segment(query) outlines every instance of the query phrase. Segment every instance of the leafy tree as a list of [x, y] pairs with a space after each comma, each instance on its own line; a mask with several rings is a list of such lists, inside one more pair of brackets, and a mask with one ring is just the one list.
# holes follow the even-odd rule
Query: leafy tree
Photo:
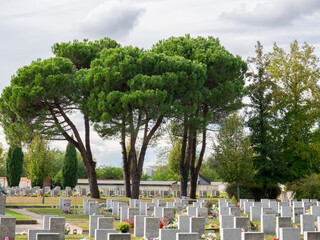
[[253, 178], [254, 174], [253, 163], [253, 150], [251, 146], [250, 139], [244, 132], [244, 125], [242, 120], [237, 113], [232, 114], [226, 119], [224, 124], [219, 131], [217, 138], [217, 143], [214, 147], [214, 156], [216, 163], [218, 173], [222, 180], [229, 183], [237, 183], [237, 196], [240, 200], [240, 192], [239, 185], [250, 182]]
[[122, 168], [116, 167], [106, 166], [102, 166], [97, 169], [97, 173], [98, 179], [123, 179], [123, 175]]
[[7, 154], [4, 148], [3, 147], [2, 143], [0, 143], [0, 177], [5, 177], [6, 175], [6, 160], [7, 156], [6, 156]]
[[[50, 150], [49, 146], [48, 141], [45, 140], [43, 136], [36, 135], [30, 146], [29, 145], [26, 152], [24, 158], [27, 166], [26, 171], [27, 169], [27, 178], [30, 179], [33, 186], [43, 186], [46, 178], [52, 177], [53, 164], [54, 156], [53, 151]], [[42, 202], [44, 204], [44, 197]]]
[[78, 179], [86, 179], [88, 178], [87, 175], [85, 167], [80, 153], [78, 152], [77, 152], [78, 168]]
[[62, 169], [64, 160], [65, 152], [58, 149], [54, 149], [52, 150], [54, 154], [54, 164], [55, 162], [53, 169], [53, 176], [54, 176]]
[[62, 173], [62, 185], [64, 188], [68, 186], [72, 188], [74, 188], [77, 184], [78, 176], [77, 172], [78, 168], [78, 163], [76, 150], [74, 146], [69, 143], [68, 142], [63, 164]]
[[207, 160], [204, 161], [200, 170], [200, 174], [207, 178], [208, 179], [213, 182], [220, 182], [221, 180], [221, 179], [211, 162], [211, 161], [207, 159]]
[[8, 153], [6, 164], [8, 186], [12, 187], [13, 186], [19, 186], [23, 168], [24, 154], [23, 156], [22, 148], [17, 146], [13, 146], [15, 147], [10, 147]]
[[[175, 118], [180, 120], [182, 126], [182, 143], [180, 161], [180, 172], [181, 192], [182, 196], [187, 194], [187, 187], [189, 172], [190, 172], [191, 185], [190, 198], [196, 198], [196, 192], [198, 177], [205, 153], [207, 137], [207, 129], [210, 124], [218, 124], [228, 113], [241, 107], [242, 93], [244, 82], [244, 74], [247, 69], [246, 63], [242, 61], [239, 56], [235, 57], [221, 46], [219, 40], [212, 37], [205, 38], [201, 37], [195, 38], [191, 38], [189, 34], [184, 37], [172, 37], [156, 44], [152, 50], [158, 53], [164, 53], [171, 56], [181, 56], [191, 61], [203, 64], [206, 68], [206, 74], [204, 79], [198, 87], [188, 91], [183, 92], [184, 96], [179, 102], [179, 106], [176, 111]], [[198, 160], [196, 160], [197, 151], [196, 150], [198, 141], [201, 144]], [[200, 141], [197, 140], [199, 134], [201, 134]]]
[[[89, 109], [84, 106], [88, 96], [88, 92], [80, 87], [75, 77], [75, 72], [88, 67], [93, 59], [99, 57], [100, 51], [104, 48], [110, 48], [119, 46], [116, 42], [110, 39], [102, 39], [102, 40], [91, 42], [85, 40], [81, 42], [76, 41], [67, 43], [55, 44], [52, 49], [54, 54], [58, 57], [42, 60], [38, 60], [18, 70], [16, 75], [11, 80], [11, 85], [5, 88], [0, 99], [0, 115], [2, 124], [7, 138], [11, 143], [17, 140], [22, 141], [31, 141], [37, 131], [49, 139], [61, 139], [66, 140], [76, 147], [81, 154], [89, 181], [91, 196], [95, 198], [99, 198], [99, 192], [96, 179], [95, 164], [92, 155], [90, 143], [90, 134]], [[70, 117], [71, 114], [80, 110], [83, 115], [85, 133], [84, 138], [81, 137], [77, 127]], [[75, 139], [72, 138], [70, 132], [74, 135]]]
[[175, 172], [167, 165], [163, 165], [155, 168], [153, 173], [152, 180], [153, 181], [179, 181], [179, 172]]
[[53, 180], [53, 184], [54, 186], [58, 186], [62, 187], [62, 169], [61, 169], [56, 173], [56, 176], [55, 174]]
[[278, 125], [282, 143], [283, 155], [289, 171], [287, 180], [291, 180], [305, 177], [315, 172], [319, 172], [320, 162], [320, 157], [319, 152], [313, 152], [315, 145], [311, 144], [312, 132], [317, 123], [319, 114], [319, 81], [320, 75], [319, 60], [314, 53], [314, 48], [305, 43], [301, 48], [296, 40], [290, 46], [290, 52], [286, 52], [275, 44], [272, 52], [269, 54], [270, 62], [267, 67], [268, 72], [275, 83], [276, 87], [273, 88], [274, 108], [275, 113], [279, 118]]
[[[202, 81], [204, 74], [204, 68], [203, 66], [184, 59], [180, 57], [169, 57], [162, 54], [158, 54], [131, 47], [120, 48], [105, 50], [101, 52], [100, 59], [92, 62], [91, 69], [87, 72], [84, 84], [84, 89], [90, 89], [91, 93], [87, 108], [91, 110], [91, 117], [96, 123], [95, 128], [101, 136], [105, 137], [117, 135], [121, 137], [122, 159], [124, 170], [124, 175], [126, 195], [135, 198], [139, 198], [139, 188], [144, 160], [148, 145], [155, 139], [157, 131], [160, 127], [165, 118], [171, 116], [172, 106], [179, 101], [177, 96], [186, 98], [185, 93], [190, 89], [194, 89], [197, 84]], [[141, 141], [140, 149], [137, 156], [137, 146], [139, 138]], [[126, 148], [127, 141], [130, 145], [130, 151], [127, 155]], [[131, 171], [132, 189], [130, 189], [130, 168]], [[138, 138], [139, 132], [142, 135]]]
[[271, 184], [284, 183], [286, 177], [285, 174], [287, 171], [283, 156], [281, 150], [281, 144], [279, 134], [277, 130], [277, 117], [273, 110], [273, 105], [274, 103], [272, 93], [276, 87], [266, 69], [270, 63], [269, 56], [263, 53], [263, 46], [257, 41], [256, 50], [256, 56], [248, 59], [250, 70], [247, 74], [249, 85], [247, 88], [250, 101], [248, 105], [247, 112], [248, 120], [247, 124], [251, 132], [250, 140], [253, 146], [255, 155], [253, 160], [256, 171], [254, 179], [256, 183], [262, 184], [264, 188], [265, 197], [267, 184]]

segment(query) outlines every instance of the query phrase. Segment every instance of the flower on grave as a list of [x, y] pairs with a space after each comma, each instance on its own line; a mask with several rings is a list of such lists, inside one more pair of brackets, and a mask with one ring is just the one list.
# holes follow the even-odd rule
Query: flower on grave
[[245, 232], [245, 229], [243, 228], [241, 228], [241, 232]]
[[67, 225], [65, 228], [65, 235], [68, 235], [69, 234], [71, 230], [69, 226]]
[[5, 237], [5, 240], [9, 240], [9, 237]]
[[207, 236], [205, 234], [202, 234], [201, 238], [203, 239]]

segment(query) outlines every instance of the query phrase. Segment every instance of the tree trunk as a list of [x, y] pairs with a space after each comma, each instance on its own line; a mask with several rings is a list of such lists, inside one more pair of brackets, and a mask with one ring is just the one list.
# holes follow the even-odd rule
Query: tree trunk
[[198, 178], [198, 172], [196, 166], [195, 168], [196, 154], [196, 130], [194, 129], [190, 129], [189, 134], [189, 148], [188, 155], [191, 155], [187, 157], [191, 159], [190, 168], [190, 198], [192, 199], [196, 199], [196, 193]]
[[240, 187], [238, 181], [237, 184], [237, 200], [240, 201]]
[[124, 182], [125, 196], [127, 197], [131, 197], [131, 191], [130, 176], [131, 160], [128, 156], [126, 146], [125, 140], [126, 142], [125, 135], [125, 123], [123, 122], [121, 137], [121, 143], [120, 141], [122, 152], [122, 160], [123, 170]]
[[184, 128], [182, 142], [180, 158], [179, 166], [180, 180], [180, 193], [181, 197], [183, 196], [187, 197], [187, 192], [189, 173], [189, 165], [186, 158], [187, 139], [188, 137], [188, 125], [187, 118], [185, 115], [184, 120]]
[[[157, 120], [155, 124], [152, 128], [148, 134], [148, 130], [149, 128], [148, 124], [150, 120], [150, 119], [147, 118], [145, 123], [144, 130], [143, 140], [141, 148], [139, 153], [139, 157], [138, 160], [136, 155], [135, 153], [133, 160], [132, 158], [132, 194], [131, 198], [134, 199], [138, 199], [140, 194], [139, 194], [141, 175], [142, 175], [143, 165], [148, 145], [155, 133], [160, 126], [164, 116], [160, 116]], [[134, 152], [136, 153], [135, 149], [134, 147]]]
[[203, 111], [202, 140], [202, 145], [200, 153], [198, 160], [197, 166], [195, 167], [196, 154], [196, 150], [197, 144], [196, 143], [197, 133], [195, 129], [192, 133], [193, 134], [192, 155], [192, 160], [190, 166], [190, 175], [191, 181], [190, 198], [192, 199], [196, 199], [196, 195], [198, 178], [201, 167], [203, 160], [206, 147], [206, 130], [207, 132], [206, 125], [206, 121], [208, 110], [207, 106], [206, 105]]
[[73, 139], [66, 131], [62, 130], [61, 133], [65, 138], [69, 142], [80, 152], [83, 160], [87, 175], [88, 179], [91, 197], [96, 198], [100, 198], [100, 195], [97, 183], [96, 174], [95, 168], [96, 164], [93, 160], [92, 154], [90, 146], [90, 128], [89, 119], [88, 115], [84, 115], [85, 135], [85, 146], [80, 135], [75, 125], [66, 114], [61, 107], [58, 102], [55, 102], [55, 105], [58, 110], [58, 112], [53, 109], [49, 109], [56, 124], [60, 125], [61, 124], [57, 116], [57, 115], [62, 116], [64, 120], [72, 130], [76, 140]]
[[43, 181], [43, 193], [42, 200], [42, 204], [44, 204], [45, 200], [45, 188], [44, 190], [45, 186], [45, 178]]

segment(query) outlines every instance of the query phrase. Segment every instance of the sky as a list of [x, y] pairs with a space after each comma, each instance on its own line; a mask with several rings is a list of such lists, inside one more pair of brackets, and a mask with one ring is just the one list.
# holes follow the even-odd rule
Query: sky
[[[85, 39], [94, 40], [109, 36], [124, 46], [131, 45], [148, 49], [160, 40], [175, 36], [182, 36], [190, 33], [192, 37], [203, 36], [212, 36], [220, 39], [221, 44], [229, 51], [235, 55], [239, 55], [245, 60], [250, 56], [254, 56], [255, 45], [258, 40], [263, 44], [265, 52], [271, 51], [274, 42], [287, 50], [293, 41], [297, 40], [301, 43], [306, 42], [315, 47], [316, 54], [320, 57], [320, 0], [226, 0], [222, 1], [204, 0], [117, 0], [14, 0], [10, 1], [0, 0], [0, 92], [10, 84], [11, 76], [20, 68], [39, 58], [44, 59], [52, 57], [51, 47], [54, 43], [71, 41], [75, 39], [81, 40]], [[93, 133], [91, 140], [93, 154], [99, 165], [121, 166], [121, 155], [119, 139], [101, 140], [97, 134]], [[151, 165], [157, 160], [158, 148], [165, 146], [166, 142], [163, 140], [158, 142], [156, 146], [148, 150], [144, 166]], [[66, 149], [67, 141], [51, 142], [53, 148]], [[79, 115], [74, 115], [73, 118], [82, 133], [83, 128], [81, 124], [82, 120]], [[4, 134], [0, 126], [0, 142], [7, 147]], [[206, 154], [211, 154], [209, 148]]]

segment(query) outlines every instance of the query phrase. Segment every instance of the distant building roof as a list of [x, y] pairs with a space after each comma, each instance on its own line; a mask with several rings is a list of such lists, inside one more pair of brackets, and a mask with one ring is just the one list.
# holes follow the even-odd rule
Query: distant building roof
[[[169, 186], [174, 184], [178, 182], [176, 181], [142, 181], [141, 180], [140, 185], [148, 185], [153, 186], [157, 185], [158, 186], [160, 185], [165, 186]], [[122, 185], [124, 184], [124, 180], [117, 180], [109, 179], [111, 180], [105, 179], [98, 179], [97, 181], [98, 185]], [[89, 184], [88, 183], [88, 179], [78, 179], [78, 184], [83, 185]]]

